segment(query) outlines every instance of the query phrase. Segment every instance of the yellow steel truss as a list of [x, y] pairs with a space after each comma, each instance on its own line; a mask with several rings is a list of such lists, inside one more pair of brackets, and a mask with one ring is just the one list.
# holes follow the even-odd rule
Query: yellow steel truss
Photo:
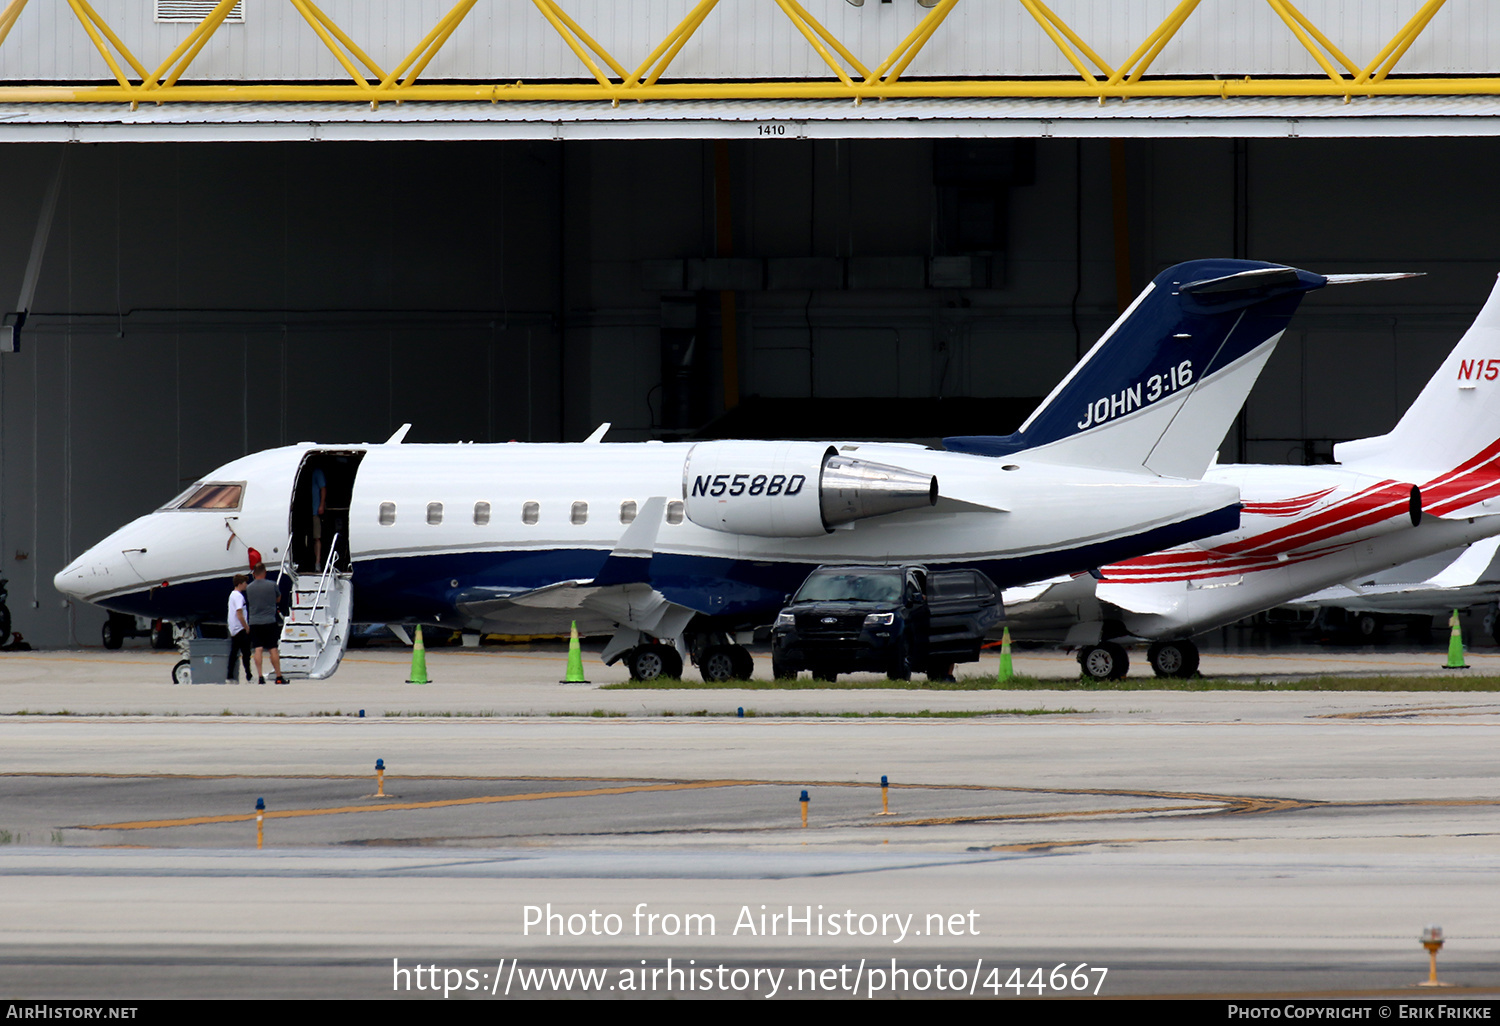
[[[1025, 97], [1040, 98], [1222, 97], [1355, 96], [1500, 94], [1500, 77], [1390, 77], [1392, 71], [1446, 1], [1424, 0], [1408, 22], [1366, 65], [1355, 64], [1289, 0], [1265, 0], [1325, 74], [1316, 78], [1146, 78], [1147, 71], [1202, 2], [1182, 0], [1118, 67], [1109, 64], [1041, 0], [1017, 0], [1079, 75], [1069, 79], [911, 79], [901, 77], [961, 0], [937, 0], [902, 42], [874, 68], [865, 65], [797, 0], [760, 0], [777, 6], [833, 73], [831, 78], [764, 81], [663, 81], [671, 62], [701, 29], [721, 0], [697, 0], [683, 20], [630, 72], [554, 0], [531, 1], [579, 60], [584, 81], [536, 82], [418, 83], [420, 76], [479, 0], [459, 0], [392, 71], [385, 71], [311, 0], [288, 0], [353, 81], [349, 83], [194, 85], [180, 80], [231, 11], [235, 0], [222, 0], [154, 70], [149, 72], [86, 0], [67, 0], [115, 81], [112, 86], [0, 86], [0, 103], [33, 102], [323, 102], [478, 101], [607, 101], [665, 99], [853, 99]], [[0, 12], [0, 46], [4, 43], [28, 0], [10, 0]]]

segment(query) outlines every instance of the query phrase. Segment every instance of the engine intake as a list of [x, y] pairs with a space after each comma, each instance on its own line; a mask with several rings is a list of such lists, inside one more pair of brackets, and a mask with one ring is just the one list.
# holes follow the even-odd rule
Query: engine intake
[[690, 450], [684, 464], [683, 493], [686, 517], [698, 526], [722, 532], [767, 537], [815, 537], [853, 521], [935, 505], [939, 493], [936, 476], [840, 455], [834, 447], [820, 442], [702, 442]]

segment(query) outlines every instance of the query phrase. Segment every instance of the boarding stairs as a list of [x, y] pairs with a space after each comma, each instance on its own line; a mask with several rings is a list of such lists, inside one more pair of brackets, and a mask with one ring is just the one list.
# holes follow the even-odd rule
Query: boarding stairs
[[337, 571], [335, 567], [338, 538], [335, 534], [323, 571], [299, 574], [293, 566], [283, 566], [283, 573], [291, 577], [291, 607], [280, 634], [279, 652], [283, 676], [290, 678], [323, 679], [333, 674], [339, 665], [347, 646], [351, 627], [352, 593], [352, 574]]

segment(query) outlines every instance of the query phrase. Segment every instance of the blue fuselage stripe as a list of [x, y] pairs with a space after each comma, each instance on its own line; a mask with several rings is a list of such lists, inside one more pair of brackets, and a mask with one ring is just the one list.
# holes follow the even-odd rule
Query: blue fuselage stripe
[[[563, 581], [594, 579], [609, 556], [607, 551], [580, 549], [534, 550], [497, 550], [382, 557], [356, 561], [353, 580], [354, 620], [375, 623], [420, 622], [453, 624], [461, 620], [457, 604], [488, 595], [514, 594]], [[770, 622], [788, 594], [796, 590], [816, 564], [801, 562], [771, 562], [660, 553], [650, 558], [650, 581], [667, 599], [729, 624], [752, 626]], [[1077, 572], [1238, 528], [1238, 503], [1201, 516], [1134, 535], [1077, 548], [1014, 558], [949, 560], [936, 557], [923, 561], [930, 569], [976, 568], [1002, 588]], [[223, 622], [231, 581], [227, 578], [187, 582], [110, 597], [99, 604], [119, 612], [178, 621]], [[566, 629], [567, 613], [559, 612], [561, 629]]]

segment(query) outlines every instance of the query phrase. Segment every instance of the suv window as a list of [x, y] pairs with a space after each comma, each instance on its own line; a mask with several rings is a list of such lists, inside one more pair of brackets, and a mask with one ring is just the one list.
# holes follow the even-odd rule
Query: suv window
[[883, 571], [852, 568], [845, 570], [815, 571], [805, 582], [794, 598], [795, 602], [844, 601], [899, 602], [902, 596], [903, 576], [899, 570]]

